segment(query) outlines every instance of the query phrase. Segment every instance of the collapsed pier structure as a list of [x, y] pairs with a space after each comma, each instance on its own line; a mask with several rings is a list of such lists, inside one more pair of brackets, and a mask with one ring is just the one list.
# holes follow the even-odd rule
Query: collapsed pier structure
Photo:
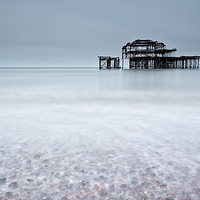
[[122, 68], [120, 66], [120, 61], [119, 57], [102, 56], [99, 56], [99, 69], [118, 69]]
[[[122, 69], [125, 69], [125, 60], [128, 60], [128, 69], [199, 69], [200, 67], [200, 56], [183, 56], [177, 57], [175, 56], [176, 48], [168, 49], [167, 49], [165, 44], [162, 42], [155, 41], [149, 40], [135, 40], [134, 42], [130, 42], [123, 46], [122, 49]], [[120, 69], [120, 64], [119, 66], [120, 61], [119, 57], [100, 56], [99, 59], [99, 69]]]
[[135, 40], [134, 42], [130, 43], [128, 43], [122, 47], [122, 67], [123, 67], [125, 59], [129, 59], [129, 69], [180, 69], [199, 69], [200, 65], [200, 56], [186, 56], [176, 57], [174, 52], [178, 51], [174, 48], [172, 49], [167, 49], [165, 44], [162, 42], [155, 41], [149, 40]]

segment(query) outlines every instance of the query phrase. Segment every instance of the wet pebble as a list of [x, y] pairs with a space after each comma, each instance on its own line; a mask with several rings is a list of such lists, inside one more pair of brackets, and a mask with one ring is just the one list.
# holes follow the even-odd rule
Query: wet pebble
[[44, 164], [45, 164], [49, 163], [49, 159], [46, 159], [42, 161]]
[[18, 183], [17, 182], [13, 182], [9, 184], [8, 187], [10, 189], [17, 189], [18, 187]]
[[140, 185], [140, 187], [147, 188], [149, 187], [150, 183], [146, 182], [142, 182]]
[[56, 178], [60, 178], [61, 176], [59, 172], [58, 171], [55, 175]]
[[138, 184], [138, 181], [136, 180], [132, 180], [131, 183], [134, 187], [135, 186]]
[[32, 179], [27, 179], [27, 182], [32, 183], [35, 181]]
[[[135, 161], [127, 160], [123, 166], [121, 165], [121, 161], [115, 160], [110, 161], [106, 156], [102, 157], [94, 154], [94, 159], [85, 154], [85, 158], [81, 158], [80, 153], [75, 154], [72, 149], [73, 154], [72, 155], [68, 152], [64, 156], [54, 157], [52, 155], [36, 153], [31, 152], [30, 155], [25, 154], [23, 158], [20, 152], [19, 161], [21, 158], [23, 164], [18, 166], [13, 156], [9, 164], [6, 160], [3, 160], [3, 167], [7, 167], [6, 169], [7, 173], [0, 173], [0, 196], [4, 200], [12, 199], [17, 200], [35, 199], [44, 200], [51, 200], [55, 199], [60, 200], [70, 200], [74, 199], [89, 200], [101, 199], [124, 200], [145, 199], [160, 200], [158, 199], [169, 200], [178, 199], [185, 200], [196, 199], [200, 198], [199, 181], [194, 170], [190, 177], [184, 174], [185, 171], [181, 171], [182, 173], [177, 174], [173, 172], [171, 168], [165, 171], [158, 165], [152, 165], [148, 164], [144, 165], [141, 160]], [[33, 159], [34, 155], [37, 155], [41, 158], [37, 160], [37, 156]], [[165, 165], [169, 167], [166, 161]], [[78, 156], [75, 158], [71, 155]], [[158, 176], [163, 173], [162, 177]], [[11, 156], [8, 152], [7, 155]]]
[[123, 184], [119, 187], [123, 190], [127, 188], [127, 185], [125, 184]]
[[8, 179], [5, 178], [1, 178], [0, 181], [0, 186], [6, 184], [6, 180]]
[[150, 167], [149, 167], [145, 169], [146, 172], [151, 173], [153, 172], [153, 169]]
[[13, 195], [11, 192], [6, 192], [5, 195], [6, 198], [10, 198], [14, 196]]
[[86, 183], [83, 179], [80, 183], [81, 186], [84, 187], [86, 186]]
[[107, 192], [105, 188], [100, 188], [99, 191], [100, 196], [106, 196], [107, 194]]
[[84, 174], [87, 172], [83, 169], [81, 169], [80, 172]]
[[99, 181], [105, 181], [106, 179], [106, 177], [101, 175], [100, 177], [99, 175]]

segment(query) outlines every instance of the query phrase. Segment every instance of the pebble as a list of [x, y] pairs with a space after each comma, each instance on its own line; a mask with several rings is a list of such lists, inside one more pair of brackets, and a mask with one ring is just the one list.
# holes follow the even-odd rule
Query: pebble
[[[143, 160], [138, 158], [124, 160], [124, 157], [117, 157], [120, 153], [115, 154], [115, 159], [108, 158], [105, 153], [101, 153], [101, 150], [87, 154], [80, 155], [79, 150], [70, 149], [66, 152], [59, 153], [57, 152], [45, 153], [43, 152], [34, 154], [33, 151], [24, 154], [20, 151], [20, 155], [16, 154], [16, 159], [11, 153], [7, 152], [8, 160], [3, 160], [3, 166], [6, 173], [0, 173], [0, 196], [4, 200], [12, 199], [17, 200], [22, 199], [39, 200], [71, 200], [75, 199], [88, 200], [102, 199], [109, 200], [124, 200], [145, 199], [154, 200], [163, 199], [167, 200], [182, 199], [187, 200], [200, 198], [200, 190], [199, 188], [200, 182], [194, 171], [188, 176], [185, 175], [184, 171], [180, 171], [183, 168], [179, 167], [179, 173], [171, 169], [164, 171], [161, 165], [143, 162]], [[17, 159], [21, 162], [16, 163]], [[169, 167], [166, 161], [165, 165]], [[34, 159], [29, 159], [34, 157]]]
[[56, 178], [60, 178], [61, 176], [59, 172], [58, 171], [55, 175]]
[[35, 181], [32, 179], [27, 179], [27, 182], [31, 183]]
[[6, 180], [8, 179], [5, 178], [1, 178], [0, 181], [0, 186], [6, 184]]
[[100, 196], [104, 196], [107, 195], [107, 192], [105, 188], [100, 188], [99, 191]]
[[49, 163], [49, 159], [44, 159], [46, 160], [41, 161], [46, 164]]
[[8, 186], [8, 188], [13, 189], [17, 189], [18, 187], [18, 183], [16, 182], [11, 182]]
[[138, 181], [134, 180], [130, 182], [132, 183], [131, 184], [135, 186], [138, 184]]
[[101, 175], [100, 177], [99, 175], [99, 180], [102, 181], [106, 181], [106, 177], [105, 177]]
[[122, 189], [126, 189], [127, 187], [127, 185], [125, 184], [123, 184], [119, 187]]
[[6, 192], [5, 195], [5, 197], [9, 198], [13, 197], [13, 194], [10, 192]]
[[82, 187], [86, 186], [86, 184], [84, 180], [83, 179], [80, 183], [80, 184]]

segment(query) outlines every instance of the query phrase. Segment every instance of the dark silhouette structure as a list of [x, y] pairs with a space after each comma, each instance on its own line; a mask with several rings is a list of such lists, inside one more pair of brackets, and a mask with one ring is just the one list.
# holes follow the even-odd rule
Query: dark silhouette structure
[[149, 40], [135, 40], [134, 42], [130, 43], [128, 43], [122, 47], [122, 70], [124, 67], [124, 61], [125, 59], [129, 59], [129, 69], [183, 69], [199, 69], [200, 67], [200, 56], [187, 56], [175, 57], [175, 52], [177, 51], [175, 48], [171, 49], [167, 49], [165, 44], [162, 42], [155, 41]]
[[120, 61], [119, 57], [102, 56], [99, 56], [99, 69], [118, 69], [122, 68], [120, 66]]

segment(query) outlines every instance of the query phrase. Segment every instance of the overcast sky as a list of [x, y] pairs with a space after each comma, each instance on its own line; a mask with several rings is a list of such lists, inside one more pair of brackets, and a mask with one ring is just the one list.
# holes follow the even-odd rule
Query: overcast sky
[[121, 47], [128, 42], [138, 39], [150, 39], [164, 42], [170, 48], [178, 48], [177, 55], [193, 55], [200, 54], [200, 0], [5, 0], [0, 0], [0, 66], [92, 66], [96, 67], [98, 64], [97, 55], [104, 55], [121, 56]]

